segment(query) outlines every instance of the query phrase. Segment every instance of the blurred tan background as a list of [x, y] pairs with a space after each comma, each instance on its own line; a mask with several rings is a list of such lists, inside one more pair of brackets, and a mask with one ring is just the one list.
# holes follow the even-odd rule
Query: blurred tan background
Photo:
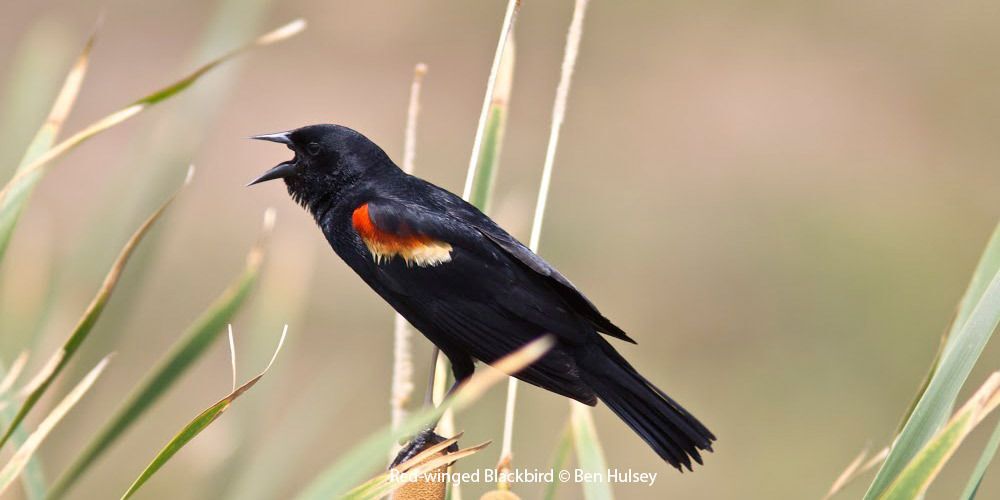
[[[654, 487], [616, 485], [619, 498], [819, 498], [860, 449], [885, 445], [924, 374], [999, 211], [1000, 7], [996, 2], [624, 2], [592, 1], [557, 161], [541, 251], [641, 344], [621, 349], [648, 376], [703, 420], [720, 438], [705, 466], [682, 476], [663, 464], [602, 405], [595, 413], [608, 461], [615, 466], [661, 473]], [[254, 52], [199, 83], [197, 88], [86, 144], [58, 163], [31, 200], [0, 273], [0, 356], [7, 364], [23, 347], [50, 353], [80, 315], [128, 234], [183, 176], [189, 161], [199, 166], [196, 180], [138, 255], [63, 385], [110, 350], [119, 352], [107, 374], [41, 449], [46, 475], [54, 478], [148, 368], [240, 268], [267, 206], [278, 208], [278, 224], [262, 282], [235, 323], [241, 378], [264, 366], [284, 322], [290, 323], [289, 340], [271, 375], [171, 462], [144, 490], [145, 498], [283, 498], [294, 493], [334, 458], [387, 422], [392, 313], [333, 254], [314, 225], [277, 184], [243, 188], [252, 177], [287, 157], [287, 151], [244, 138], [316, 122], [339, 122], [364, 132], [399, 160], [412, 67], [427, 62], [416, 173], [452, 191], [460, 191], [505, 2], [149, 1], [5, 2], [0, 30], [0, 175], [9, 176], [81, 43], [102, 11], [106, 18], [80, 100], [65, 130], [70, 132], [183, 74], [229, 46], [301, 15], [309, 30], [288, 42]], [[510, 232], [527, 239], [572, 1], [525, 1], [517, 26], [517, 66], [494, 215]], [[117, 496], [175, 430], [229, 389], [228, 352], [222, 341], [74, 489], [73, 499]], [[568, 410], [564, 399], [526, 387], [519, 402], [514, 450], [516, 467], [545, 468]], [[499, 451], [504, 390], [498, 388], [457, 420], [468, 444], [494, 438], [496, 444], [461, 467], [491, 467]], [[931, 489], [929, 498], [950, 498], [961, 490], [993, 419], [975, 434]], [[980, 492], [981, 499], [1000, 496], [1000, 475], [994, 467]], [[428, 343], [418, 336], [418, 395], [422, 395]], [[994, 342], [979, 364], [995, 368], [999, 353]], [[842, 497], [859, 497], [870, 478], [865, 476]], [[515, 490], [533, 499], [541, 487], [527, 484]], [[987, 370], [981, 366], [969, 380], [978, 386]], [[580, 496], [573, 486], [561, 498]]]

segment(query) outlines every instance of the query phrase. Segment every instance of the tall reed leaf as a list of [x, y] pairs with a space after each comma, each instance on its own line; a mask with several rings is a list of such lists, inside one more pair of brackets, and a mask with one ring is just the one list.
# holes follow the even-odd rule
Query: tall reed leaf
[[338, 498], [366, 479], [369, 471], [384, 464], [385, 450], [394, 442], [411, 435], [431, 423], [449, 409], [458, 411], [467, 407], [476, 401], [491, 387], [506, 378], [508, 373], [514, 373], [537, 360], [551, 348], [554, 340], [549, 336], [544, 336], [526, 345], [495, 363], [493, 369], [480, 369], [440, 405], [411, 414], [395, 429], [389, 426], [375, 433], [343, 455], [330, 467], [315, 478], [312, 482], [297, 498], [301, 500], [320, 500]]
[[[508, 0], [507, 6], [487, 83], [486, 89], [471, 153], [462, 197], [484, 212], [496, 178], [496, 169], [505, 119], [497, 120], [489, 120], [495, 105], [505, 106], [509, 100], [510, 80], [505, 80], [512, 77], [513, 59], [507, 49], [514, 49], [511, 40], [513, 30], [520, 7], [520, 0]], [[435, 347], [432, 366], [435, 371], [430, 390], [433, 403], [440, 401], [435, 395], [443, 396], [450, 379], [447, 360]], [[445, 412], [438, 427], [446, 434], [454, 434], [454, 428], [452, 412]], [[487, 171], [486, 175], [480, 175], [480, 167]], [[483, 145], [487, 145], [487, 153], [483, 152]], [[443, 372], [446, 376], [439, 376], [438, 372]], [[507, 92], [508, 96], [503, 96], [501, 92]], [[498, 89], [500, 100], [497, 104]]]
[[487, 116], [472, 186], [468, 201], [485, 213], [490, 211], [499, 165], [499, 161], [505, 132], [512, 87], [515, 62], [515, 49], [513, 33], [507, 40], [506, 45], [497, 73], [496, 83]]
[[1000, 404], [1000, 372], [994, 372], [986, 382], [952, 418], [948, 423], [927, 442], [879, 497], [880, 500], [908, 500], [922, 496], [944, 466], [971, 431], [992, 411]]
[[131, 425], [150, 409], [203, 354], [215, 341], [222, 330], [244, 303], [258, 277], [267, 238], [273, 228], [274, 212], [270, 210], [266, 213], [262, 236], [248, 254], [244, 270], [236, 279], [193, 323], [169, 351], [140, 382], [123, 404], [89, 442], [82, 453], [75, 459], [53, 486], [50, 495], [51, 499], [61, 498], [107, 449], [119, 439]]
[[43, 420], [35, 431], [31, 434], [6, 465], [0, 471], [0, 495], [4, 492], [25, 467], [32, 455], [51, 431], [90, 388], [103, 371], [111, 357], [106, 355], [81, 381], [78, 385], [67, 394]]
[[26, 173], [29, 167], [47, 151], [51, 148], [77, 98], [89, 65], [89, 59], [96, 35], [96, 30], [87, 41], [81, 53], [66, 78], [45, 121], [30, 143], [14, 175], [25, 175], [22, 181], [11, 187], [8, 195], [0, 199], [0, 261], [2, 261], [10, 241], [14, 227], [28, 197], [41, 177], [41, 172]]
[[[109, 270], [101, 286], [74, 328], [61, 347], [47, 363], [48, 368], [27, 396], [0, 439], [0, 448], [4, 445], [17, 427], [45, 393], [55, 379], [67, 365], [93, 328], [108, 302], [118, 282], [131, 255], [143, 238], [180, 192], [180, 188], [146, 219], [128, 240]], [[189, 170], [184, 186], [190, 181], [193, 170]]]
[[866, 500], [876, 499], [939, 429], [948, 417], [960, 390], [1000, 320], [1000, 225], [994, 232], [978, 266], [968, 289], [960, 304], [954, 325], [943, 350], [936, 370], [865, 496]]
[[232, 337], [230, 329], [230, 347], [233, 361], [234, 387], [232, 392], [199, 414], [175, 435], [142, 472], [122, 496], [122, 500], [129, 498], [184, 446], [222, 415], [231, 405], [235, 400], [251, 388], [269, 371], [282, 347], [287, 333], [287, 326], [286, 324], [270, 361], [263, 371], [238, 387], [235, 386], [235, 349], [232, 343]]
[[[513, 28], [520, 5], [520, 0], [508, 0], [506, 11], [490, 72], [487, 82], [487, 86], [474, 140], [463, 193], [463, 199], [470, 200], [474, 189], [474, 183], [476, 179], [476, 173], [481, 157], [480, 153], [484, 140], [488, 119], [490, 115], [489, 111], [492, 105], [501, 65]], [[479, 179], [489, 179], [488, 175]]]
[[4, 249], [16, 223], [17, 217], [24, 205], [31, 187], [38, 181], [52, 161], [60, 157], [92, 137], [133, 117], [148, 108], [181, 93], [204, 75], [221, 64], [251, 49], [284, 40], [302, 31], [305, 26], [304, 20], [297, 20], [262, 36], [247, 44], [206, 63], [181, 79], [169, 85], [141, 98], [129, 105], [96, 121], [75, 134], [41, 153], [23, 164], [15, 175], [0, 191], [0, 252]]

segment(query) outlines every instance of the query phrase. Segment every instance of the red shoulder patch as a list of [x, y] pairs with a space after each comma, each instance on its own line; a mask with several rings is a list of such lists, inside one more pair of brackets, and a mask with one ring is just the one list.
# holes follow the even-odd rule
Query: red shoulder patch
[[420, 267], [433, 266], [450, 261], [452, 248], [450, 244], [436, 240], [428, 236], [415, 233], [403, 235], [385, 231], [376, 226], [370, 217], [368, 203], [364, 203], [352, 212], [352, 225], [367, 247], [376, 263], [389, 260], [398, 255], [409, 265], [415, 264]]

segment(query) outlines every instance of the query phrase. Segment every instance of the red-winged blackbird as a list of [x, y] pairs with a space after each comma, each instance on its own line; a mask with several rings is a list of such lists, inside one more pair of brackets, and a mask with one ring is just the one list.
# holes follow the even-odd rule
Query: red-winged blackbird
[[291, 197], [311, 213], [335, 252], [377, 293], [449, 357], [457, 384], [473, 375], [475, 359], [489, 364], [544, 334], [553, 334], [557, 344], [543, 357], [514, 376], [526, 382], [592, 406], [600, 399], [664, 459], [675, 468], [691, 467], [691, 459], [702, 464], [699, 450], [710, 450], [714, 435], [676, 402], [638, 373], [600, 334], [636, 343], [604, 316], [563, 275], [470, 204], [450, 192], [401, 171], [379, 146], [351, 128], [335, 125], [311, 125], [287, 132], [257, 136], [253, 138], [285, 144], [295, 153], [294, 158], [276, 166], [249, 184], [283, 178]]

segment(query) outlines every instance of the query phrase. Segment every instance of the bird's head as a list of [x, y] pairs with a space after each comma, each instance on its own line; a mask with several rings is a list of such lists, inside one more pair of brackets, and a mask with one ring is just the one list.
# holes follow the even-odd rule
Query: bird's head
[[314, 200], [335, 193], [368, 173], [388, 168], [396, 168], [381, 148], [359, 132], [340, 125], [321, 124], [306, 126], [285, 132], [253, 136], [252, 139], [274, 142], [286, 145], [294, 154], [294, 158], [280, 163], [249, 183], [248, 186], [276, 179], [284, 179], [290, 193], [299, 202], [309, 206]]

